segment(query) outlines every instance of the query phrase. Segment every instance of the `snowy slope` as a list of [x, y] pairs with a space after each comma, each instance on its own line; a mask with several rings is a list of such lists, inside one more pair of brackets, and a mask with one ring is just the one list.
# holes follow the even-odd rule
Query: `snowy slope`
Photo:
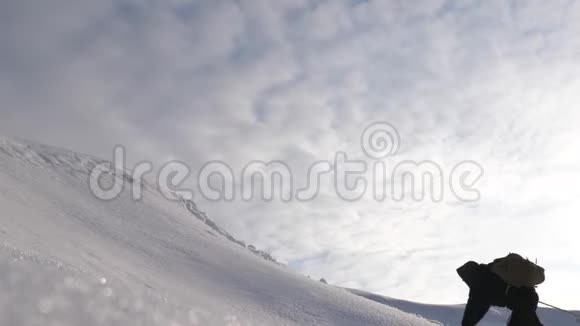
[[102, 201], [91, 195], [88, 186], [88, 171], [100, 161], [88, 156], [40, 145], [0, 138], [0, 321], [0, 325], [317, 325], [433, 325], [430, 321], [292, 273], [283, 266], [264, 259], [262, 252], [252, 252], [205, 216], [191, 203], [178, 203], [164, 200], [154, 187], [146, 186], [144, 199], [136, 202], [126, 193], [114, 201]]
[[[384, 304], [388, 306], [397, 308], [404, 311], [417, 313], [426, 318], [439, 321], [444, 325], [460, 325], [464, 309], [464, 305], [447, 306], [423, 304], [391, 298], [353, 289], [344, 289], [350, 292], [366, 298], [370, 300]], [[567, 326], [580, 325], [580, 322], [573, 316], [551, 309], [543, 308], [539, 308], [538, 313], [541, 320], [546, 326]], [[501, 308], [491, 308], [485, 318], [478, 324], [481, 326], [505, 326], [510, 313], [509, 309]]]

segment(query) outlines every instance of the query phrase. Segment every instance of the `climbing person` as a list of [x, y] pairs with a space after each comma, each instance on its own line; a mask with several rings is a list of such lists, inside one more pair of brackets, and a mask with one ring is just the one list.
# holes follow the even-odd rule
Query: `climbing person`
[[488, 264], [480, 264], [470, 260], [456, 270], [461, 278], [469, 287], [469, 296], [462, 322], [462, 326], [474, 326], [481, 321], [491, 306], [508, 307], [512, 312], [507, 326], [543, 326], [536, 313], [539, 298], [535, 288], [545, 280], [543, 268], [517, 254], [511, 253], [505, 257], [499, 258]]

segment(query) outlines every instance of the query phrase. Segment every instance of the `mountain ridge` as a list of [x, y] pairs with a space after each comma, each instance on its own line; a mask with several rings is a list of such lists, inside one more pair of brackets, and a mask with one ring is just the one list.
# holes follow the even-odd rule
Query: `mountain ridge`
[[[430, 321], [391, 307], [379, 304], [292, 272], [286, 267], [266, 259], [254, 248], [228, 239], [229, 233], [209, 219], [194, 203], [169, 201], [158, 193], [154, 187], [146, 187], [140, 200], [134, 201], [127, 188], [115, 200], [105, 201], [95, 197], [88, 188], [88, 171], [104, 161], [91, 156], [43, 145], [12, 141], [0, 137], [0, 205], [2, 213], [0, 220], [0, 283], [7, 299], [0, 302], [0, 324], [18, 325], [42, 325], [53, 323], [69, 325], [274, 325], [407, 325], [411, 326], [433, 325]], [[126, 173], [121, 175], [125, 181], [134, 182]], [[143, 309], [151, 311], [137, 316]]]

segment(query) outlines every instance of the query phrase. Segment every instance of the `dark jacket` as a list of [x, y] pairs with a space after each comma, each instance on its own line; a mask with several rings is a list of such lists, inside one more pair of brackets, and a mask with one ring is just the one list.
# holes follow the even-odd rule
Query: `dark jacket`
[[538, 296], [534, 288], [523, 288], [511, 287], [498, 276], [491, 271], [490, 264], [479, 264], [473, 261], [470, 261], [458, 268], [457, 272], [461, 278], [469, 287], [469, 297], [464, 314], [462, 326], [472, 326], [477, 324], [485, 315], [491, 306], [507, 307], [513, 311], [508, 325], [513, 326], [537, 326], [542, 325], [539, 320], [536, 314], [536, 310], [538, 303]]

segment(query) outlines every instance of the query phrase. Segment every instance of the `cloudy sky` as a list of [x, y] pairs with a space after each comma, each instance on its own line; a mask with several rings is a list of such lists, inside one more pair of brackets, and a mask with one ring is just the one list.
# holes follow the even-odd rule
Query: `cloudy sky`
[[542, 301], [578, 309], [580, 250], [580, 145], [580, 1], [456, 1], [352, 0], [346, 1], [300, 0], [234, 0], [192, 1], [186, 0], [44, 1], [0, 1], [0, 133], [46, 143], [108, 158], [117, 143], [126, 146], [131, 163], [148, 158], [158, 165], [177, 159], [188, 163], [193, 171], [189, 183], [195, 185], [197, 173], [207, 161], [220, 160], [231, 166], [236, 178], [249, 162], [279, 160], [290, 166], [296, 187], [305, 186], [310, 165], [321, 160], [333, 161], [338, 151], [373, 164], [361, 148], [361, 135], [366, 126], [379, 121], [389, 122], [399, 133], [399, 151], [385, 159], [387, 170], [402, 161], [433, 161], [442, 169], [446, 185], [455, 164], [469, 159], [485, 170], [475, 185], [481, 198], [474, 202], [459, 201], [445, 186], [442, 202], [389, 199], [378, 201], [367, 195], [357, 201], [345, 201], [337, 195], [331, 176], [322, 177], [319, 195], [308, 201], [257, 200], [210, 201], [197, 194], [195, 199], [214, 219], [238, 237], [267, 250], [296, 271], [343, 286], [359, 288], [399, 298], [432, 303], [456, 303], [464, 301], [468, 292], [455, 273], [455, 268], [469, 259], [485, 262], [513, 251], [537, 259], [547, 270], [547, 281], [539, 289]]

